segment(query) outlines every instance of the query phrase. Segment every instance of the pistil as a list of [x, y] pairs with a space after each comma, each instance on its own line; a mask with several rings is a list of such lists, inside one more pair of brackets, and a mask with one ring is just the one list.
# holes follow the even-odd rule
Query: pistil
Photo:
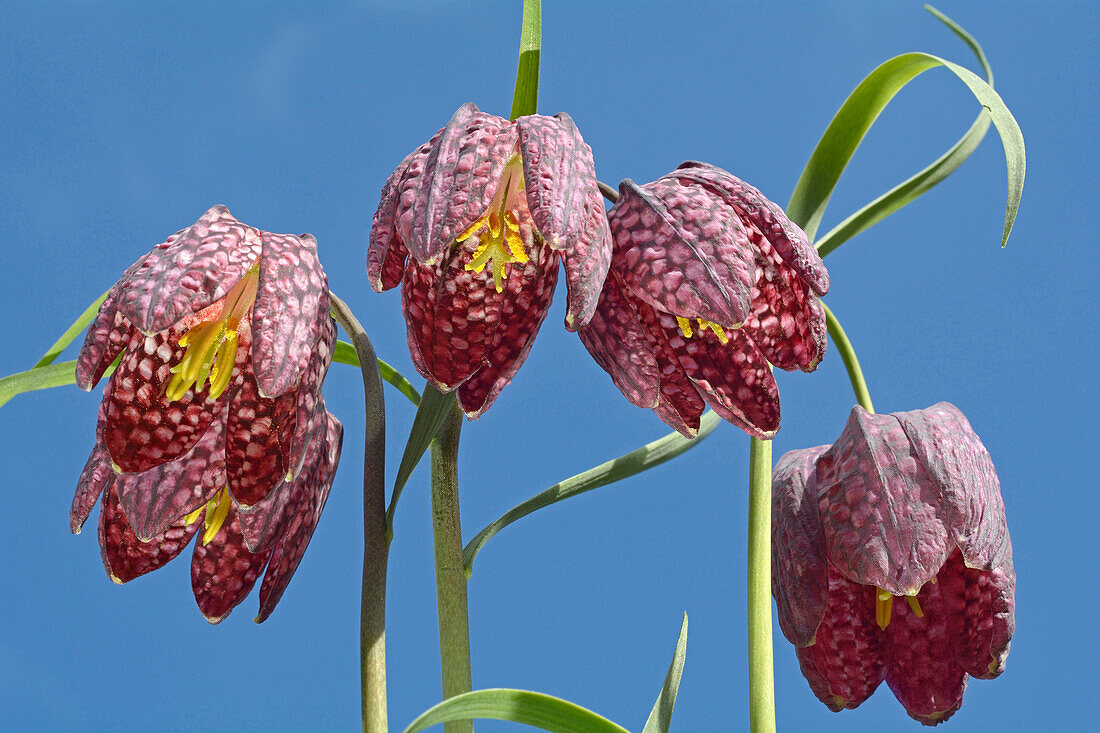
[[502, 292], [507, 265], [513, 263], [527, 263], [528, 258], [520, 231], [519, 215], [521, 199], [524, 195], [524, 184], [521, 158], [517, 155], [511, 158], [507, 164], [496, 193], [485, 214], [477, 220], [455, 239], [458, 244], [476, 235], [479, 244], [464, 267], [468, 271], [481, 272], [491, 260], [494, 285], [497, 292]]

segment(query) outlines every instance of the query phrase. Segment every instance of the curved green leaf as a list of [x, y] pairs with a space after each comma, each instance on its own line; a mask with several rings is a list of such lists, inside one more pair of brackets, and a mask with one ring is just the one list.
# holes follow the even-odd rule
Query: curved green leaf
[[[1008, 180], [1005, 222], [1002, 237], [1002, 247], [1008, 241], [1021, 198], [1025, 171], [1025, 154], [1023, 136], [1013, 116], [993, 88], [970, 70], [932, 55], [917, 52], [904, 54], [884, 62], [862, 81], [844, 103], [825, 131], [800, 177], [787, 209], [788, 215], [806, 231], [808, 237], [814, 238], [829, 200], [840, 176], [872, 124], [890, 101], [908, 82], [925, 71], [940, 66], [948, 68], [968, 87], [985, 109], [999, 133], [1005, 153]], [[964, 138], [931, 166], [847, 219], [831, 234], [830, 252], [844, 240], [865, 229], [928, 190], [960, 165], [980, 139], [976, 131], [977, 121]], [[936, 12], [937, 17], [945, 22], [977, 51], [980, 60], [984, 58], [973, 39], [955, 24]]]
[[672, 660], [664, 681], [661, 692], [651, 712], [643, 729], [642, 733], [668, 733], [674, 706], [676, 699], [686, 657], [686, 649], [688, 626], [688, 615], [684, 613], [680, 632]]
[[49, 365], [80, 335], [97, 314], [100, 306], [105, 299], [109, 291], [107, 291], [94, 301], [55, 342], [35, 365], [35, 367], [41, 367]]
[[478, 719], [493, 719], [517, 722], [557, 733], [629, 733], [626, 729], [589, 710], [570, 702], [542, 693], [511, 689], [484, 689], [461, 694], [447, 699], [424, 712], [406, 728], [404, 733], [413, 733], [450, 721]]
[[463, 553], [463, 561], [467, 575], [471, 574], [473, 560], [488, 540], [509, 524], [539, 509], [631, 476], [670, 460], [698, 444], [718, 426], [720, 419], [713, 411], [708, 410], [701, 416], [699, 430], [695, 439], [686, 439], [676, 431], [631, 452], [562, 481], [516, 506], [480, 531], [466, 546]]
[[[929, 166], [877, 198], [851, 215], [818, 240], [815, 245], [823, 257], [835, 250], [843, 243], [872, 226], [925, 193], [955, 171], [973, 152], [983, 139], [991, 123], [991, 118], [983, 111], [977, 117], [967, 132], [946, 152]], [[976, 55], [989, 85], [993, 87], [993, 74], [983, 51], [975, 39], [949, 18], [930, 6], [925, 6], [927, 10], [944, 23], [964, 41]]]

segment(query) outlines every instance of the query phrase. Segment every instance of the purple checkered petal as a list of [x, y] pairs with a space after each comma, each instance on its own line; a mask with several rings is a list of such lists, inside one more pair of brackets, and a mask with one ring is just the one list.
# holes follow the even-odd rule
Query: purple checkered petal
[[615, 242], [614, 265], [633, 295], [657, 309], [680, 317], [701, 318], [731, 328], [742, 324], [750, 313], [750, 297], [756, 274], [754, 254], [742, 226], [729, 207], [699, 184], [682, 185], [674, 180], [660, 180], [640, 187], [628, 179], [620, 183], [618, 201], [607, 214]]
[[252, 552], [259, 552], [270, 547], [283, 536], [287, 522], [299, 512], [309, 493], [306, 489], [315, 479], [313, 474], [323, 451], [327, 450], [326, 437], [328, 429], [328, 414], [322, 399], [317, 409], [309, 418], [305, 433], [311, 438], [304, 451], [302, 469], [293, 481], [280, 481], [262, 500], [251, 506], [238, 508], [240, 514], [242, 531], [245, 543]]
[[367, 277], [373, 290], [380, 292], [393, 288], [400, 282], [404, 273], [405, 263], [409, 253], [397, 233], [397, 222], [402, 203], [407, 210], [415, 194], [415, 186], [421, 174], [429, 152], [442, 131], [429, 141], [408, 155], [391, 174], [382, 190], [380, 202], [373, 218], [367, 254]]
[[787, 264], [809, 285], [818, 296], [824, 296], [829, 290], [829, 275], [818, 252], [809, 242], [804, 232], [788, 218], [782, 208], [765, 197], [760, 191], [724, 170], [709, 164], [689, 160], [665, 177], [684, 181], [694, 181], [702, 184], [720, 196], [734, 208], [740, 217], [754, 226], [765, 236]]
[[125, 270], [122, 276], [109, 291], [92, 322], [88, 327], [83, 344], [77, 356], [76, 383], [81, 390], [89, 391], [97, 384], [108, 367], [123, 350], [131, 338], [132, 324], [117, 310], [119, 295], [125, 288], [134, 272], [144, 267], [144, 263], [160, 249], [166, 249], [178, 236], [179, 231], [166, 242], [157, 245], [152, 252], [147, 253]]
[[218, 417], [188, 453], [179, 458], [140, 473], [126, 473], [118, 475], [115, 482], [122, 507], [137, 537], [145, 541], [157, 535], [179, 518], [201, 507], [226, 485], [225, 446], [226, 408]]
[[258, 288], [251, 318], [253, 371], [262, 396], [270, 398], [278, 397], [296, 387], [311, 359], [313, 348], [327, 319], [329, 304], [327, 279], [317, 256], [317, 244], [313, 235], [305, 234], [299, 236], [262, 232], [263, 254], [260, 263]]
[[580, 340], [599, 365], [610, 375], [615, 385], [631, 403], [644, 408], [656, 408], [661, 380], [656, 357], [640, 320], [617, 274], [612, 271], [606, 279], [596, 311], [588, 325], [578, 331]]
[[571, 118], [565, 112], [552, 116], [534, 115], [517, 118], [516, 125], [523, 165], [527, 202], [533, 219], [544, 241], [552, 248], [561, 252], [569, 295], [565, 327], [575, 330], [587, 323], [592, 316], [610, 262], [612, 242], [601, 195], [598, 189], [591, 149], [583, 140]]
[[773, 560], [772, 591], [776, 601], [779, 622], [785, 637], [797, 647], [805, 647], [814, 643], [818, 627], [824, 617], [829, 595], [828, 571], [824, 535], [817, 509], [817, 491], [815, 475], [815, 461], [829, 446], [789, 451], [779, 459], [772, 476], [772, 556]]
[[941, 402], [926, 409], [895, 413], [919, 461], [938, 489], [947, 508], [951, 533], [969, 567], [987, 570], [1003, 566], [1011, 548], [999, 481], [989, 454], [961, 411], [951, 403]]
[[99, 541], [104, 568], [112, 581], [121, 584], [159, 568], [181, 553], [202, 524], [200, 520], [187, 525], [182, 516], [154, 536], [143, 541], [133, 532], [121, 507], [115, 486], [111, 486], [103, 493], [99, 523]]
[[896, 595], [915, 595], [922, 585], [934, 577], [956, 545], [950, 526], [950, 514], [936, 485], [914, 453], [900, 422], [894, 415], [873, 415], [857, 405], [853, 409], [844, 429], [835, 444], [818, 459], [819, 510], [831, 560], [842, 574], [855, 582], [882, 588]]
[[[451, 392], [486, 364], [500, 317], [504, 294], [496, 292], [490, 266], [479, 272], [465, 269], [464, 264], [469, 260], [478, 243], [471, 239], [463, 243], [434, 265], [424, 265], [414, 258], [408, 260], [402, 290], [402, 306], [405, 317], [410, 354], [418, 371], [443, 392]], [[515, 276], [516, 264], [511, 264], [505, 284]]]
[[254, 554], [246, 546], [242, 535], [239, 515], [231, 506], [228, 515], [216, 535], [206, 545], [200, 540], [195, 543], [191, 566], [192, 589], [197, 605], [209, 623], [218, 625], [247, 596], [267, 564], [271, 554], [270, 550]]
[[413, 179], [412, 165], [405, 178], [416, 182], [415, 195], [409, 205], [402, 194], [397, 217], [397, 234], [413, 256], [423, 264], [432, 264], [453, 245], [456, 239], [485, 212], [493, 198], [508, 160], [515, 151], [517, 137], [514, 125], [502, 118], [480, 112], [474, 104], [468, 103], [460, 107], [442, 131], [423, 163], [423, 170]]
[[458, 398], [463, 409], [469, 419], [477, 419], [488, 409], [503, 389], [510, 382], [524, 362], [549, 309], [557, 279], [556, 256], [549, 246], [539, 246], [527, 263], [513, 263], [509, 265], [509, 273], [503, 284], [504, 290], [500, 314], [486, 358], [486, 364], [459, 387]]
[[192, 226], [176, 236], [166, 247], [154, 249], [132, 274], [118, 296], [117, 309], [141, 332], [151, 334], [166, 330], [187, 316], [199, 311], [225, 296], [261, 254], [262, 244], [259, 231], [236, 220], [224, 205], [211, 208]]
[[73, 534], [79, 534], [92, 509], [99, 500], [100, 496], [105, 489], [109, 487], [115, 475], [111, 467], [110, 462], [100, 447], [96, 445], [88, 458], [80, 477], [70, 510], [70, 529]]
[[260, 593], [260, 609], [256, 621], [261, 622], [270, 616], [294, 574], [303, 556], [315, 530], [331, 488], [339, 460], [343, 434], [342, 424], [333, 416], [328, 414], [329, 421], [324, 451], [314, 465], [303, 471], [311, 475], [303, 487], [308, 502], [290, 519], [283, 541], [276, 545], [262, 583]]

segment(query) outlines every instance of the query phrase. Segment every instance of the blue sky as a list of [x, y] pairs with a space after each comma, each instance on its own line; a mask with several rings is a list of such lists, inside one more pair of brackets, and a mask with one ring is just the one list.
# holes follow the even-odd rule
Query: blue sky
[[[79, 312], [142, 253], [216, 202], [263, 230], [315, 233], [332, 288], [356, 310], [381, 356], [412, 377], [397, 294], [370, 293], [363, 271], [368, 229], [381, 186], [392, 168], [466, 101], [506, 116], [514, 78], [520, 2], [479, 3], [4, 3], [0, 42], [0, 211], [7, 264], [0, 272], [4, 374], [27, 368]], [[930, 194], [830, 255], [831, 305], [859, 351], [877, 409], [896, 412], [948, 400], [962, 408], [994, 457], [1002, 481], [1019, 579], [1016, 635], [1005, 675], [993, 682], [973, 681], [949, 730], [1086, 730], [1092, 720], [1097, 652], [1090, 591], [1095, 564], [1097, 364], [1096, 245], [1087, 220], [1100, 187], [1095, 166], [1099, 114], [1095, 3], [952, 3], [940, 7], [981, 40], [1028, 144], [1028, 175], [1017, 227], [1007, 249], [998, 248], [1005, 193], [1004, 158], [993, 132], [963, 168]], [[347, 426], [344, 457], [326, 512], [304, 562], [272, 619], [256, 627], [254, 596], [220, 627], [209, 627], [193, 605], [186, 558], [119, 589], [103, 574], [93, 529], [71, 538], [66, 517], [73, 487], [92, 442], [98, 395], [67, 388], [17, 397], [0, 411], [0, 459], [5, 467], [6, 511], [0, 513], [7, 601], [0, 605], [0, 706], [10, 729], [278, 730], [356, 727], [362, 410], [355, 371], [335, 365], [325, 386], [328, 403]], [[691, 616], [687, 664], [673, 730], [739, 730], [747, 719], [744, 576], [748, 438], [724, 425], [698, 448], [656, 470], [533, 515], [495, 537], [479, 556], [469, 588], [475, 687], [518, 686], [569, 698], [636, 730], [644, 722], [669, 662], [682, 610]], [[541, 112], [569, 111], [592, 147], [600, 179], [650, 181], [686, 159], [713, 161], [784, 204], [819, 135], [850, 89], [881, 60], [918, 49], [974, 66], [966, 49], [915, 2], [734, 3], [544, 2]], [[461, 491], [465, 538], [537, 490], [668, 432], [654, 415], [629, 406], [575, 338], [563, 330], [561, 291], [527, 363], [487, 416], [463, 428]], [[403, 495], [391, 554], [387, 637], [391, 723], [398, 729], [440, 698], [426, 472], [420, 469]], [[951, 74], [936, 69], [903, 90], [872, 131], [832, 198], [824, 229], [938, 156], [967, 128], [979, 107]], [[832, 441], [854, 401], [834, 351], [814, 374], [779, 374], [784, 419], [775, 452]], [[777, 629], [776, 679], [779, 726], [787, 730], [881, 730], [884, 725], [915, 727], [885, 686], [857, 711], [832, 715], [812, 696]], [[411, 406], [389, 391], [390, 472], [395, 468], [412, 419]]]

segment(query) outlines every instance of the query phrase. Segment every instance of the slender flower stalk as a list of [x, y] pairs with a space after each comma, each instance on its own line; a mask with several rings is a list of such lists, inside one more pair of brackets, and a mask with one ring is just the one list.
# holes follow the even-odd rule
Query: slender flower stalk
[[771, 440], [750, 439], [748, 582], [747, 586], [748, 610], [750, 730], [754, 733], [774, 733], [776, 726], [775, 722], [771, 606], [771, 518], [772, 449]]
[[847, 371], [857, 402], [870, 413], [874, 413], [872, 401], [855, 351], [840, 323], [830, 309], [822, 302], [825, 313], [828, 333], [841, 357]]
[[362, 730], [366, 733], [386, 733], [388, 728], [387, 713], [385, 641], [385, 607], [389, 538], [386, 530], [384, 473], [385, 455], [385, 420], [384, 397], [376, 355], [364, 329], [343, 300], [330, 293], [333, 314], [351, 339], [359, 359], [364, 388], [365, 412], [364, 475], [364, 551], [361, 602], [360, 653]]
[[[461, 526], [458, 495], [458, 450], [463, 413], [456, 401], [431, 446], [431, 494], [442, 686], [444, 699], [472, 690], [467, 593], [467, 579], [463, 568]], [[445, 723], [445, 733], [463, 733], [474, 730], [470, 720]]]

